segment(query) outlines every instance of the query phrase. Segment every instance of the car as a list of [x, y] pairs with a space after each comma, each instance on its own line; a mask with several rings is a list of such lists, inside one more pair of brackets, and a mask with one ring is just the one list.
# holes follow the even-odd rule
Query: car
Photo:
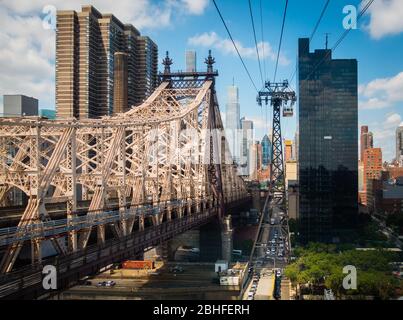
[[105, 287], [106, 285], [106, 281], [101, 281], [103, 282], [98, 282], [97, 285], [97, 287]]
[[251, 287], [251, 290], [256, 290], [257, 286], [256, 282], [255, 284], [254, 282]]
[[107, 287], [112, 287], [116, 285], [116, 282], [111, 280], [109, 281], [107, 281], [105, 285]]
[[275, 238], [274, 240], [273, 238], [271, 241], [272, 244], [275, 244], [276, 242]]
[[279, 277], [281, 276], [281, 271], [282, 270], [278, 269], [276, 271], [276, 276]]

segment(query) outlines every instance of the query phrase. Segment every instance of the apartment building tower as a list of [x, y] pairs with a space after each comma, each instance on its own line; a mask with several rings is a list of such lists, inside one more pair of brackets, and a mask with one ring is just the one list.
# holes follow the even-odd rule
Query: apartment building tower
[[123, 105], [131, 106], [141, 104], [155, 88], [157, 83], [158, 53], [157, 46], [147, 37], [141, 36], [138, 30], [129, 24], [124, 24], [112, 14], [103, 14], [90, 5], [83, 5], [81, 12], [71, 11], [57, 11], [56, 52], [56, 109], [58, 118], [97, 118], [114, 113], [114, 75], [115, 53], [120, 52], [127, 54], [127, 79], [128, 87], [127, 102]]

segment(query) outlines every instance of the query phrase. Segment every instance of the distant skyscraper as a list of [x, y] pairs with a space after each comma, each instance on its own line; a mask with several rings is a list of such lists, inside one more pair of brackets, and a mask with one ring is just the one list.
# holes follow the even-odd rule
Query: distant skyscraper
[[250, 147], [253, 143], [253, 136], [254, 136], [253, 132], [254, 128], [253, 125], [253, 121], [249, 120], [247, 120], [243, 117], [240, 121], [241, 127], [241, 135], [240, 140], [241, 138], [240, 153], [240, 163], [241, 167], [238, 171], [240, 175], [249, 175], [249, 169], [248, 169], [250, 161], [249, 162], [250, 151], [249, 153]]
[[267, 134], [263, 137], [261, 144], [262, 146], [262, 166], [265, 167], [269, 166], [272, 160], [272, 145], [270, 140]]
[[18, 95], [3, 95], [3, 110], [1, 116], [6, 117], [11, 117], [34, 116], [38, 116], [38, 100], [35, 98], [16, 94]]
[[309, 49], [309, 39], [299, 39], [299, 169], [300, 191], [300, 240], [305, 243], [311, 241], [330, 242], [338, 240], [340, 235], [352, 228], [355, 224], [358, 211], [358, 110], [357, 59], [332, 59], [332, 51], [327, 49], [319, 50], [311, 53]]
[[228, 140], [231, 152], [235, 160], [235, 161], [239, 162], [240, 158], [240, 139], [239, 135], [240, 123], [240, 115], [239, 92], [238, 87], [232, 85], [227, 88], [227, 93], [226, 116], [226, 127], [225, 125], [226, 132], [226, 136]]
[[402, 168], [403, 164], [403, 126], [399, 126], [396, 130], [396, 161]]
[[197, 71], [196, 66], [196, 51], [191, 50], [187, 50], [189, 51], [186, 51], [186, 72], [195, 72]]
[[260, 169], [261, 171], [262, 165], [262, 146], [259, 141], [257, 141], [251, 145], [249, 151], [249, 178], [252, 180], [258, 180], [258, 173]]
[[128, 85], [127, 102], [123, 104], [130, 106], [142, 103], [152, 92], [157, 84], [158, 52], [157, 46], [147, 37], [142, 37], [138, 31], [131, 24], [124, 24], [111, 14], [102, 14], [90, 5], [84, 5], [81, 12], [71, 11], [57, 11], [56, 52], [56, 109], [58, 118], [74, 117], [79, 118], [96, 118], [106, 115], [111, 115], [114, 111], [114, 61], [116, 52], [127, 52], [127, 81]]
[[373, 133], [368, 131], [368, 126], [361, 126], [360, 143], [360, 160], [363, 161], [364, 157], [364, 151], [369, 148], [373, 148]]

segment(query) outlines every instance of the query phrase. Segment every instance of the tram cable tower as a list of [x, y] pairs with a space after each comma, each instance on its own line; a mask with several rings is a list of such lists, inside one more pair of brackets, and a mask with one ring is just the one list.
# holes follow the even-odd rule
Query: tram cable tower
[[268, 192], [265, 208], [263, 215], [267, 215], [268, 218], [274, 207], [285, 213], [284, 218], [281, 224], [281, 231], [288, 239], [289, 246], [288, 253], [291, 251], [291, 244], [289, 236], [288, 219], [288, 211], [286, 214], [286, 191], [284, 165], [281, 126], [281, 115], [284, 117], [293, 117], [293, 110], [296, 100], [296, 93], [289, 88], [289, 82], [286, 80], [282, 82], [265, 82], [265, 86], [263, 90], [258, 92], [257, 102], [260, 107], [264, 104], [267, 106], [270, 104], [273, 108], [272, 147], [272, 161], [270, 167], [270, 176]]
[[293, 116], [293, 108], [296, 101], [296, 95], [294, 91], [290, 90], [288, 83], [288, 81], [276, 82], [277, 83], [266, 82], [264, 90], [258, 92], [257, 102], [260, 107], [263, 103], [267, 106], [270, 104], [273, 108], [272, 146], [272, 159], [269, 186], [271, 193], [276, 198], [280, 198], [280, 192], [283, 196], [284, 201], [285, 189], [285, 182], [282, 141], [281, 126], [281, 110], [284, 118]]

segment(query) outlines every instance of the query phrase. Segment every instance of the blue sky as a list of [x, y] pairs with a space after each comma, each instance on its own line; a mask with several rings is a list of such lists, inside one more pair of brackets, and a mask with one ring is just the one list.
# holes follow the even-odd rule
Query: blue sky
[[[22, 93], [38, 97], [42, 108], [54, 108], [54, 31], [43, 29], [42, 22], [44, 5], [54, 5], [56, 9], [79, 9], [81, 4], [93, 4], [100, 11], [114, 13], [121, 21], [133, 23], [143, 34], [151, 37], [159, 46], [160, 62], [167, 49], [174, 61], [173, 69], [184, 69], [186, 48], [197, 50], [198, 68], [204, 69], [203, 59], [211, 48], [216, 59], [216, 66], [220, 75], [217, 80], [217, 89], [221, 109], [225, 114], [226, 88], [234, 80], [240, 91], [241, 115], [256, 121], [256, 138], [261, 139], [266, 128], [265, 111], [256, 105], [256, 93], [230, 43], [226, 32], [212, 2], [208, 0], [166, 0], [162, 1], [140, 0], [102, 0], [85, 2], [77, 0], [67, 1], [32, 0], [28, 2], [20, 0], [3, 0], [0, 4], [0, 41], [9, 45], [0, 49], [0, 94]], [[374, 133], [375, 145], [382, 147], [385, 160], [390, 160], [394, 153], [394, 129], [403, 122], [403, 61], [403, 0], [376, 0], [360, 22], [357, 30], [353, 30], [333, 54], [334, 58], [357, 58], [359, 65], [359, 124], [368, 124]], [[278, 78], [280, 80], [289, 78], [294, 70], [298, 37], [309, 37], [326, 0], [289, 0]], [[247, 0], [216, 0], [234, 38], [239, 44], [240, 50], [256, 84], [260, 89], [261, 85]], [[265, 60], [268, 80], [272, 79], [285, 0], [262, 0], [265, 52], [268, 56]], [[360, 0], [332, 0], [311, 44], [311, 50], [325, 47], [325, 33], [330, 33], [329, 44], [331, 48], [343, 30], [343, 6], [353, 4], [359, 8]], [[295, 116], [282, 122], [286, 137], [293, 138], [297, 120]], [[259, 0], [252, 0], [258, 42], [261, 42]]]

